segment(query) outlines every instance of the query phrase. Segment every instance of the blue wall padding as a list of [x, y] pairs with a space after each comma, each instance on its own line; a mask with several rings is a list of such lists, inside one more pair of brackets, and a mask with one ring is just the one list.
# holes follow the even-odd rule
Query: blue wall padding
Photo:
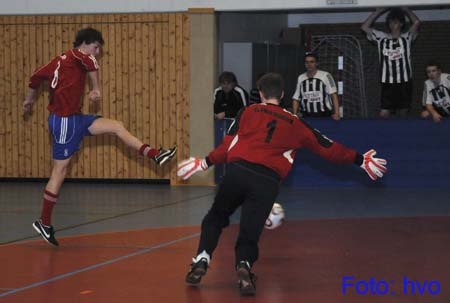
[[445, 120], [437, 125], [430, 120], [408, 119], [376, 120], [344, 120], [337, 122], [332, 120], [308, 119], [308, 123], [331, 139], [363, 153], [371, 148], [377, 149], [377, 156], [384, 158], [388, 161], [388, 172], [382, 180], [373, 182], [362, 169], [355, 165], [344, 165], [331, 163], [306, 150], [299, 150], [291, 172], [284, 181], [284, 185], [296, 187], [337, 187], [348, 186], [393, 187], [417, 187], [421, 188], [440, 187], [450, 187], [450, 120]]

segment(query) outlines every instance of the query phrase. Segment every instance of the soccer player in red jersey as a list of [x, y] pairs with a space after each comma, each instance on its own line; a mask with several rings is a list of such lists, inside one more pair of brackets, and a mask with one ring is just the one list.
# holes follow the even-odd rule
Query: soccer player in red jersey
[[202, 221], [200, 240], [196, 256], [186, 277], [186, 282], [192, 285], [198, 284], [206, 271], [223, 229], [229, 225], [229, 218], [239, 206], [242, 206], [239, 235], [235, 246], [236, 268], [242, 295], [254, 295], [256, 290], [254, 274], [250, 270], [258, 258], [258, 242], [265, 223], [279, 190], [280, 181], [287, 175], [294, 161], [296, 150], [300, 148], [306, 148], [328, 160], [338, 163], [356, 164], [365, 170], [373, 180], [381, 178], [386, 171], [386, 163], [385, 159], [373, 158], [376, 153], [373, 149], [362, 155], [357, 152], [329, 139], [297, 117], [278, 105], [284, 93], [283, 78], [278, 74], [270, 73], [263, 76], [258, 83], [262, 103], [252, 105], [241, 110], [222, 143], [205, 158], [191, 158], [180, 163], [176, 174], [186, 180], [197, 172], [203, 171], [213, 164], [227, 163], [227, 173], [219, 187], [213, 205]]
[[54, 235], [54, 229], [51, 223], [52, 210], [57, 200], [60, 189], [65, 177], [71, 159], [74, 153], [79, 150], [81, 142], [84, 136], [107, 134], [114, 134], [128, 146], [139, 151], [141, 155], [151, 158], [160, 165], [172, 158], [176, 152], [176, 147], [168, 149], [155, 149], [145, 144], [128, 132], [122, 122], [93, 115], [85, 115], [81, 114], [82, 101], [86, 78], [88, 76], [92, 85], [92, 89], [88, 96], [90, 102], [94, 104], [100, 100], [101, 96], [98, 77], [99, 66], [96, 60], [104, 41], [101, 33], [93, 28], [86, 28], [79, 31], [76, 36], [73, 48], [58, 56], [45, 65], [39, 68], [32, 74], [29, 84], [29, 92], [23, 104], [24, 113], [31, 113], [31, 108], [34, 102], [36, 92], [42, 81], [47, 80], [49, 84], [49, 102], [48, 109], [50, 113], [48, 120], [49, 129], [53, 143], [53, 166], [51, 176], [45, 188], [41, 217], [33, 223], [34, 229], [49, 243], [57, 246], [58, 242]]

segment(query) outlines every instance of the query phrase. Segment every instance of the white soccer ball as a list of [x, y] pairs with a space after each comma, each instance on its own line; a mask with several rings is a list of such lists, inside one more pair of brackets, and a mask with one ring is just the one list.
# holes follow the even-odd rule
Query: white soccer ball
[[274, 203], [271, 212], [266, 220], [265, 224], [265, 228], [268, 229], [274, 229], [280, 226], [283, 222], [285, 217], [285, 213], [283, 207], [278, 203]]

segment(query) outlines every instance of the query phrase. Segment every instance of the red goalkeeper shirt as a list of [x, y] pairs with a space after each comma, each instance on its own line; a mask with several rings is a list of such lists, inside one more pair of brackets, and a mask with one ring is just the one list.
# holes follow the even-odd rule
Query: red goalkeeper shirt
[[329, 139], [294, 115], [277, 105], [261, 103], [252, 105], [241, 110], [222, 143], [206, 157], [208, 164], [227, 163], [242, 160], [262, 165], [273, 170], [282, 178], [286, 177], [294, 161], [296, 150], [300, 148], [306, 148], [330, 161], [338, 163], [350, 163], [361, 164], [364, 158], [357, 152]]
[[48, 110], [58, 116], [66, 117], [81, 112], [83, 94], [85, 89], [86, 73], [92, 71], [98, 70], [99, 67], [94, 56], [86, 54], [77, 49], [72, 49], [55, 58], [46, 65], [41, 67], [34, 72], [30, 79], [29, 88], [37, 89], [43, 80], [49, 81], [49, 93], [50, 91]]

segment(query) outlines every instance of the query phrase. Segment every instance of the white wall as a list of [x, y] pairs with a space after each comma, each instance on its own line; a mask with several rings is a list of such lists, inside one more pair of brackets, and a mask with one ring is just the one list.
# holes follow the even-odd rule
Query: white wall
[[[345, 7], [356, 8], [380, 6], [394, 6], [412, 5], [416, 6], [431, 5], [449, 5], [449, 0], [337, 0], [310, 0], [306, 1], [294, 0], [182, 0], [83, 0], [79, 1], [73, 0], [0, 0], [0, 14], [4, 15], [15, 14], [54, 14], [87, 13], [152, 12], [162, 12], [185, 11], [189, 8], [201, 8], [210, 7], [214, 8], [218, 11], [274, 10], [333, 8], [341, 8]], [[348, 5], [330, 5], [329, 3], [357, 3]]]
[[[337, 13], [321, 13], [299, 14], [288, 14], [288, 27], [296, 27], [300, 24], [321, 24], [344, 23], [360, 23], [364, 22], [369, 15], [369, 12], [341, 12]], [[450, 9], [437, 9], [433, 10], [419, 10], [415, 11], [420, 20], [425, 21], [429, 21], [450, 20]], [[385, 21], [385, 14], [376, 21]]]
[[223, 43], [223, 71], [231, 71], [236, 75], [239, 85], [248, 91], [252, 88], [252, 43]]

